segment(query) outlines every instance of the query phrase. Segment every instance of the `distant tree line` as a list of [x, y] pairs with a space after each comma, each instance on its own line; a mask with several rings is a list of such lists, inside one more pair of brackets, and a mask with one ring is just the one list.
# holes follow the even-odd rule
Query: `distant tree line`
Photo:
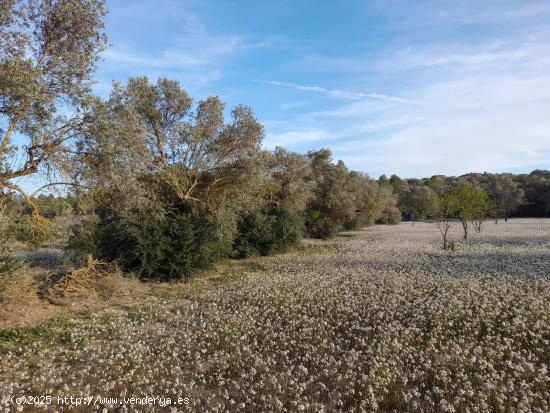
[[398, 206], [402, 213], [404, 219], [413, 221], [436, 217], [439, 209], [439, 201], [444, 194], [455, 187], [466, 184], [484, 191], [492, 206], [487, 212], [487, 217], [507, 219], [511, 217], [550, 217], [550, 171], [542, 170], [535, 170], [528, 174], [518, 174], [504, 173], [500, 174], [484, 173], [471, 173], [456, 177], [448, 177], [441, 175], [435, 175], [429, 178], [415, 179], [403, 179], [393, 174], [389, 179], [385, 176], [380, 177], [379, 182], [383, 185], [391, 187], [394, 193], [398, 198]]

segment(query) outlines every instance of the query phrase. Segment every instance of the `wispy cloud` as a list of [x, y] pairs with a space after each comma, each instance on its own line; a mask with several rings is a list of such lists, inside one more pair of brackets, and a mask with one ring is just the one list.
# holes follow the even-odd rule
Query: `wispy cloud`
[[479, 25], [504, 24], [511, 25], [533, 19], [542, 21], [550, 15], [550, 2], [537, 0], [524, 0], [520, 2], [513, 0], [485, 0], [481, 2], [473, 0], [463, 0], [459, 2], [451, 0], [420, 0], [413, 2], [404, 2], [397, 0], [379, 0], [364, 8], [365, 14], [369, 16], [385, 16], [389, 18], [388, 23], [396, 27], [405, 28], [448, 25]]
[[[156, 3], [149, 0], [137, 0], [129, 4], [120, 4], [115, 2], [111, 4], [107, 28], [113, 45], [103, 53], [104, 60], [99, 67], [99, 84], [110, 84], [112, 78], [122, 80], [130, 76], [147, 75], [152, 78], [167, 76], [181, 80], [185, 85], [196, 89], [223, 78], [229, 65], [250, 51], [270, 48], [275, 41], [268, 36], [247, 34], [239, 32], [214, 30], [206, 15], [198, 10], [206, 4], [195, 1], [158, 0]], [[104, 93], [103, 89], [97, 88], [98, 92]]]
[[247, 42], [243, 37], [235, 36], [225, 38], [208, 38], [195, 42], [188, 40], [180, 43], [177, 47], [173, 46], [151, 54], [145, 54], [137, 52], [125, 51], [115, 48], [108, 49], [103, 55], [108, 62], [137, 65], [144, 67], [160, 68], [167, 67], [192, 67], [219, 64], [223, 59], [232, 57], [241, 52], [250, 49], [268, 47], [269, 42]]
[[[335, 157], [343, 159], [352, 167], [375, 175], [397, 173], [404, 176], [423, 176], [435, 173], [458, 174], [473, 170], [504, 171], [511, 168], [550, 167], [550, 4], [547, 0], [420, 0], [413, 2], [398, 0], [376, 0], [335, 6], [328, 2], [320, 6], [312, 0], [301, 3], [300, 8], [312, 14], [307, 30], [298, 24], [296, 5], [268, 6], [236, 1], [221, 5], [195, 0], [137, 0], [130, 3], [112, 1], [111, 36], [114, 48], [106, 52], [98, 87], [106, 89], [112, 78], [123, 79], [129, 75], [147, 74], [152, 78], [163, 75], [178, 79], [195, 95], [222, 94], [230, 106], [240, 102], [252, 105], [266, 129], [265, 146], [283, 145], [300, 152], [321, 147], [333, 147]], [[322, 23], [333, 17], [333, 26], [323, 28]], [[324, 34], [311, 37], [313, 31]]]
[[399, 103], [416, 104], [419, 102], [416, 102], [401, 98], [380, 93], [374, 92], [369, 93], [344, 91], [335, 89], [328, 89], [320, 86], [312, 85], [301, 85], [288, 82], [268, 80], [260, 80], [259, 82], [276, 86], [287, 87], [302, 91], [309, 92], [320, 93], [332, 97], [347, 100], [354, 100], [375, 99]]
[[476, 46], [458, 47], [450, 43], [439, 42], [405, 52], [399, 50], [377, 63], [378, 70], [394, 83], [399, 79], [407, 79], [408, 84], [397, 102], [423, 102], [418, 105], [388, 105], [387, 99], [366, 102], [364, 94], [344, 94], [315, 86], [310, 87], [277, 82], [268, 83], [342, 98], [347, 101], [330, 109], [310, 113], [300, 117], [302, 134], [308, 129], [304, 127], [304, 119], [309, 119], [308, 125], [320, 135], [330, 136], [335, 157], [344, 159], [350, 166], [376, 175], [396, 173], [409, 177], [428, 176], [435, 173], [456, 175], [472, 171], [503, 171], [547, 166], [550, 153], [550, 54], [549, 38], [540, 34], [532, 38], [508, 39], [498, 44], [480, 44]]

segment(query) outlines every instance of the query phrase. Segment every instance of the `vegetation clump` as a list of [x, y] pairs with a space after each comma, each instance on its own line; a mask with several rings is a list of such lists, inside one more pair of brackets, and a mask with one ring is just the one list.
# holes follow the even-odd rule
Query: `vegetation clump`
[[24, 297], [29, 291], [29, 287], [31, 283], [31, 279], [28, 270], [27, 265], [19, 259], [13, 258], [10, 254], [11, 250], [10, 246], [11, 238], [8, 231], [10, 218], [8, 213], [6, 200], [0, 196], [0, 303], [4, 303], [10, 301], [15, 301]]

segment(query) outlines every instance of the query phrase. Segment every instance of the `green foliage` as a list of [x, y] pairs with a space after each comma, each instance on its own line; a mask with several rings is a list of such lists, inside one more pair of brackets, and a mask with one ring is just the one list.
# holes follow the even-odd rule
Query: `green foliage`
[[389, 182], [393, 189], [394, 194], [401, 195], [403, 192], [407, 187], [407, 183], [403, 180], [397, 175], [393, 174], [390, 178]]
[[518, 208], [524, 200], [524, 191], [519, 186], [519, 184], [513, 181], [510, 176], [504, 175], [495, 175], [488, 186], [489, 195], [495, 206], [495, 212], [506, 219], [516, 212]]
[[467, 184], [460, 184], [448, 192], [447, 196], [449, 204], [453, 206], [456, 217], [463, 221], [473, 220], [485, 217], [490, 210], [491, 206], [490, 200], [487, 194], [483, 189]]
[[380, 190], [380, 186], [366, 175], [355, 171], [349, 171], [343, 161], [332, 163], [332, 153], [327, 149], [307, 153], [312, 169], [311, 178], [315, 183], [314, 198], [309, 202], [305, 217], [307, 235], [316, 238], [328, 238], [341, 228], [354, 229], [373, 222], [379, 212], [387, 207], [395, 205], [392, 188], [389, 181], [384, 190]]
[[401, 213], [397, 207], [397, 199], [393, 192], [393, 189], [388, 180], [388, 184], [380, 184], [377, 192], [376, 203], [377, 209], [375, 215], [375, 222], [379, 224], [392, 224], [390, 225], [398, 224], [401, 220]]
[[377, 218], [376, 223], [381, 224], [395, 225], [401, 223], [401, 212], [396, 206], [390, 206], [383, 209], [379, 215], [378, 220]]
[[474, 227], [478, 232], [481, 231], [481, 225], [483, 221], [490, 213], [493, 207], [488, 195], [483, 189], [464, 183], [456, 186], [444, 194], [441, 204], [442, 211], [439, 213], [446, 221], [450, 218], [458, 218], [462, 223], [464, 234], [463, 238], [466, 239], [468, 235], [468, 221], [474, 221]]
[[69, 234], [65, 249], [71, 252], [73, 262], [78, 265], [83, 265], [88, 256], [98, 256], [98, 247], [95, 235], [99, 220], [96, 215], [91, 215], [83, 219], [80, 224], [72, 225], [69, 229]]
[[335, 235], [339, 228], [336, 222], [328, 217], [323, 215], [320, 210], [316, 209], [309, 209], [304, 212], [305, 218], [305, 233], [308, 237], [322, 239], [327, 239]]
[[29, 290], [31, 282], [31, 278], [29, 274], [27, 265], [23, 261], [4, 256], [0, 258], [0, 303], [21, 300]]
[[0, 303], [10, 301], [14, 301], [20, 299], [28, 289], [31, 281], [27, 267], [22, 261], [9, 257], [11, 238], [9, 230], [9, 222], [11, 218], [8, 213], [6, 200], [0, 197]]
[[10, 226], [10, 231], [17, 240], [24, 243], [29, 247], [33, 249], [37, 249], [41, 247], [43, 243], [52, 240], [55, 236], [58, 229], [54, 221], [41, 216], [37, 214], [25, 215]]
[[421, 220], [427, 217], [432, 217], [436, 215], [439, 207], [439, 198], [436, 192], [428, 186], [422, 185], [414, 185], [402, 191], [399, 201], [399, 205], [402, 212], [412, 221]]
[[[9, 188], [24, 193], [15, 183], [14, 179], [40, 172], [60, 170], [67, 171], [70, 164], [69, 157], [76, 138], [87, 120], [85, 113], [91, 98], [92, 77], [96, 64], [106, 43], [102, 18], [106, 13], [103, 0], [35, 0], [31, 1], [10, 1], [2, 7], [2, 22], [0, 26], [0, 122], [3, 126], [0, 130], [0, 189]], [[14, 133], [19, 134], [17, 146], [13, 143]]]
[[[51, 219], [58, 217], [67, 215], [72, 212], [72, 206], [68, 198], [56, 197], [51, 195], [47, 196], [40, 196], [34, 201], [41, 215], [46, 218]], [[28, 213], [33, 213], [30, 209]]]
[[255, 212], [248, 213], [242, 216], [238, 224], [238, 232], [234, 244], [235, 254], [241, 258], [252, 256], [267, 255], [277, 252], [283, 251], [288, 248], [297, 244], [301, 237], [303, 229], [303, 223], [299, 216], [290, 212], [285, 207], [271, 206]]
[[175, 280], [187, 277], [197, 270], [206, 268], [218, 258], [222, 252], [218, 249], [216, 229], [205, 217], [191, 213], [159, 213], [145, 210], [135, 212], [123, 217], [111, 217], [102, 220], [96, 229], [95, 236], [97, 242], [98, 256], [103, 259], [119, 261], [125, 270], [134, 272], [144, 279]]

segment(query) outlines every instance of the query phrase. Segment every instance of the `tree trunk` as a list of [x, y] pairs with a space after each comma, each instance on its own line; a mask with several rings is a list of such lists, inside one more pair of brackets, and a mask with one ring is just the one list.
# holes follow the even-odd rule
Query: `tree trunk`
[[464, 230], [464, 234], [463, 239], [467, 239], [468, 231], [468, 222], [464, 220], [465, 221], [462, 221], [463, 228]]

